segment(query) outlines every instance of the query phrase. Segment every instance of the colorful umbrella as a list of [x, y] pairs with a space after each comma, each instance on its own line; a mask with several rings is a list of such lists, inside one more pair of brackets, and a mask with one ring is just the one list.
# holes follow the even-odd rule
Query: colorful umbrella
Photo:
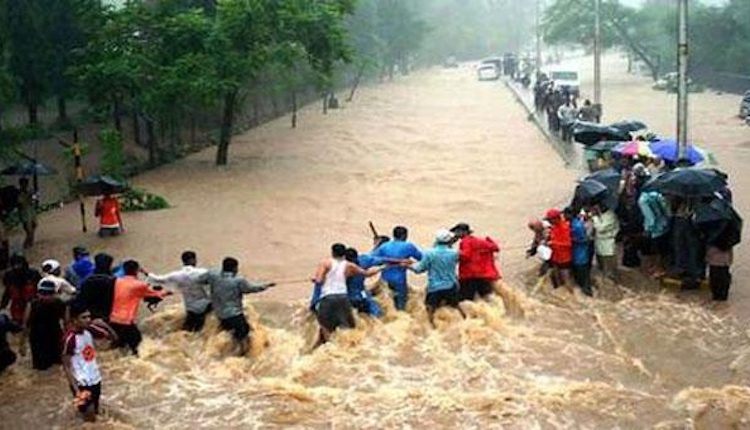
[[[664, 160], [670, 162], [675, 162], [679, 161], [679, 149], [677, 141], [673, 139], [665, 139], [652, 142], [649, 145], [651, 150], [655, 155]], [[688, 144], [685, 157], [687, 161], [694, 165], [703, 162], [706, 158], [706, 151], [691, 144]]]
[[613, 153], [617, 153], [623, 156], [633, 157], [635, 156], [648, 157], [652, 157], [655, 155], [651, 150], [648, 142], [635, 140], [637, 141], [624, 142], [613, 148], [612, 151]]

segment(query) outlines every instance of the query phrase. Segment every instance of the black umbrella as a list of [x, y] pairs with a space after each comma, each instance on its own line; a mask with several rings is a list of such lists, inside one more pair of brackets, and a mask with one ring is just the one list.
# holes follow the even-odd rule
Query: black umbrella
[[724, 249], [728, 249], [740, 243], [743, 221], [740, 216], [728, 201], [722, 198], [716, 198], [709, 203], [703, 205], [696, 209], [693, 221], [697, 228], [703, 235], [708, 244]]
[[602, 141], [586, 147], [588, 148], [585, 149], [597, 152], [611, 152], [611, 150], [623, 142], [619, 141]]
[[603, 141], [628, 141], [632, 140], [631, 135], [627, 132], [611, 127], [595, 123], [578, 121], [575, 125], [573, 131], [575, 141], [587, 145], [591, 145]]
[[576, 198], [583, 202], [590, 202], [592, 203], [601, 201], [609, 196], [609, 191], [605, 185], [598, 181], [591, 179], [587, 179], [580, 181], [576, 189], [575, 194]]
[[648, 182], [645, 186], [645, 190], [654, 190], [666, 194], [684, 197], [710, 197], [727, 186], [726, 180], [714, 170], [691, 168], [683, 168], [667, 172], [660, 175]]
[[57, 174], [57, 171], [53, 168], [44, 164], [27, 160], [22, 160], [0, 171], [0, 175], [11, 176], [49, 176]]
[[646, 124], [640, 121], [636, 120], [626, 120], [624, 121], [620, 121], [612, 124], [611, 123], [609, 127], [615, 128], [624, 132], [632, 133], [638, 131], [643, 130], [649, 128]]
[[612, 168], [601, 170], [588, 175], [585, 179], [588, 180], [595, 180], [605, 185], [609, 193], [604, 202], [609, 209], [616, 209], [619, 202], [619, 198], [621, 175], [618, 171]]
[[77, 191], [83, 195], [91, 196], [95, 196], [107, 194], [118, 194], [127, 191], [129, 188], [128, 184], [106, 175], [94, 175], [88, 177], [76, 186]]

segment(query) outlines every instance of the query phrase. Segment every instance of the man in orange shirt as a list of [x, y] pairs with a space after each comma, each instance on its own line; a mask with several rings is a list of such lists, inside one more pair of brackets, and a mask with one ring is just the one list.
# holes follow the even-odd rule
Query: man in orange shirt
[[120, 204], [117, 198], [109, 194], [105, 194], [101, 199], [97, 201], [95, 209], [95, 216], [99, 217], [100, 223], [100, 227], [98, 233], [100, 237], [115, 236], [119, 235], [124, 230], [120, 212]]
[[152, 289], [147, 283], [142, 281], [137, 278], [140, 268], [138, 262], [131, 260], [123, 262], [125, 276], [116, 280], [112, 308], [109, 321], [118, 337], [117, 347], [129, 346], [134, 355], [138, 355], [138, 347], [142, 340], [142, 336], [136, 324], [140, 302], [144, 299], [151, 298], [159, 300], [171, 294], [171, 292]]

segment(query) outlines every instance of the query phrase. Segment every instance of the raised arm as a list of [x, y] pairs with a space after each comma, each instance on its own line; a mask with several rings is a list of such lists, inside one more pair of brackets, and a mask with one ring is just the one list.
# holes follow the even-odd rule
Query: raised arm
[[346, 269], [346, 277], [361, 275], [361, 276], [370, 277], [375, 275], [379, 273], [383, 270], [383, 267], [372, 267], [366, 270], [355, 264], [348, 261]]
[[269, 288], [274, 286], [275, 284], [271, 282], [252, 282], [245, 279], [239, 279], [239, 285], [240, 291], [244, 294], [258, 293], [264, 291]]

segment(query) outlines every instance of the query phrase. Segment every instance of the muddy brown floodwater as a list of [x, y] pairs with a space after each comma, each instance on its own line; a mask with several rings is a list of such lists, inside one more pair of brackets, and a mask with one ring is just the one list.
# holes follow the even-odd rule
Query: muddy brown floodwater
[[[227, 357], [230, 341], [212, 318], [201, 336], [178, 332], [183, 315], [177, 302], [146, 316], [141, 324], [146, 338], [139, 358], [102, 350], [104, 412], [99, 428], [420, 428], [716, 428], [749, 426], [750, 337], [736, 313], [641, 284], [628, 288], [603, 283], [595, 300], [554, 290], [533, 276], [536, 263], [523, 257], [528, 217], [567, 201], [578, 172], [568, 169], [537, 133], [501, 83], [478, 83], [470, 66], [454, 70], [427, 70], [397, 81], [363, 89], [355, 101], [324, 117], [315, 105], [304, 110], [295, 131], [285, 117], [238, 137], [231, 149], [231, 165], [220, 169], [213, 167], [211, 150], [137, 177], [135, 183], [167, 197], [175, 207], [166, 211], [126, 215], [127, 235], [105, 242], [79, 233], [76, 207], [68, 207], [43, 219], [35, 261], [47, 256], [64, 257], [76, 242], [123, 257], [137, 257], [152, 272], [176, 267], [181, 250], [195, 248], [204, 264], [215, 265], [225, 255], [237, 256], [247, 277], [293, 282], [308, 277], [333, 240], [367, 248], [370, 219], [384, 232], [396, 223], [410, 225], [414, 242], [427, 247], [435, 230], [465, 220], [479, 233], [499, 238], [504, 279], [524, 317], [510, 318], [500, 303], [464, 303], [467, 321], [451, 310], [439, 311], [436, 330], [428, 328], [421, 302], [424, 279], [411, 277], [415, 291], [408, 313], [395, 313], [389, 307], [383, 321], [360, 319], [356, 330], [339, 333], [333, 342], [309, 353], [316, 327], [305, 307], [310, 285], [290, 282], [245, 301], [255, 327], [250, 358]], [[34, 373], [26, 358], [1, 377], [0, 428], [66, 428], [78, 425], [60, 370]]]

